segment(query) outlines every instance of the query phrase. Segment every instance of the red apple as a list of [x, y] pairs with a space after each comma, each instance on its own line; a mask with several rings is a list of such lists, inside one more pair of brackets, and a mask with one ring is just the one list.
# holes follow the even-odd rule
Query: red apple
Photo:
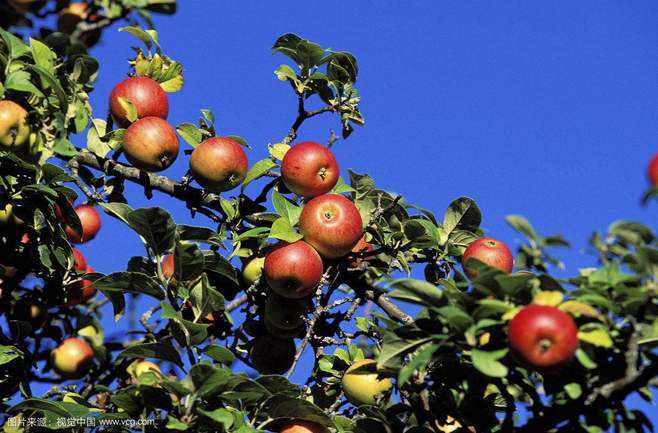
[[647, 171], [648, 178], [650, 182], [653, 186], [658, 187], [658, 153], [656, 153], [652, 158], [649, 163]]
[[302, 420], [296, 420], [286, 425], [278, 433], [327, 433], [328, 429], [322, 425], [313, 422]]
[[84, 339], [76, 338], [67, 338], [58, 347], [52, 350], [51, 357], [53, 365], [58, 372], [63, 376], [74, 378], [78, 378], [86, 374], [93, 362], [94, 354], [92, 348]]
[[360, 214], [353, 202], [341, 195], [333, 194], [325, 194], [314, 198], [305, 205], [301, 213], [299, 221], [300, 229], [305, 241], [311, 245], [323, 256], [329, 258], [341, 257], [349, 253], [363, 236], [362, 221]]
[[162, 272], [165, 278], [170, 279], [172, 278], [175, 272], [175, 268], [174, 255], [172, 254], [167, 254], [162, 260], [161, 266]]
[[204, 187], [216, 191], [226, 191], [232, 189], [241, 184], [245, 177], [248, 169], [248, 162], [247, 157], [241, 145], [236, 141], [227, 137], [213, 137], [202, 142], [193, 151], [190, 158], [190, 168], [192, 175], [197, 182]]
[[266, 281], [274, 292], [284, 297], [296, 299], [311, 295], [320, 281], [324, 270], [322, 260], [318, 253], [307, 243], [301, 240], [290, 244], [283, 242], [279, 244], [266, 255], [263, 271]]
[[126, 116], [126, 112], [119, 101], [119, 98], [123, 98], [132, 104], [135, 108], [138, 119], [152, 116], [164, 119], [167, 118], [169, 109], [168, 98], [165, 92], [157, 81], [147, 77], [129, 77], [115, 86], [110, 95], [110, 110], [113, 117], [120, 125], [125, 126], [130, 123]]
[[0, 145], [16, 149], [24, 146], [28, 141], [30, 133], [30, 127], [26, 120], [28, 113], [25, 109], [13, 101], [3, 99], [0, 103]]
[[87, 262], [84, 256], [79, 249], [73, 247], [72, 251], [74, 260], [74, 269], [78, 271], [84, 271], [88, 268]]
[[508, 332], [511, 347], [526, 361], [534, 367], [547, 368], [563, 364], [572, 358], [578, 346], [578, 337], [576, 324], [570, 315], [555, 307], [531, 304], [520, 310], [509, 323]]
[[[93, 281], [83, 278], [83, 279], [68, 286], [67, 291], [68, 300], [66, 304], [67, 306], [72, 307], [86, 302], [95, 296], [97, 290], [93, 285]], [[85, 272], [88, 273], [93, 273], [94, 271], [93, 267], [88, 267]]]
[[64, 227], [67, 234], [70, 241], [77, 244], [86, 242], [93, 239], [97, 234], [101, 227], [101, 218], [97, 210], [93, 206], [84, 204], [86, 205], [79, 205], [74, 209], [80, 221], [82, 229], [82, 233], [79, 233], [69, 226]]
[[281, 166], [281, 174], [284, 184], [293, 192], [304, 197], [314, 197], [330, 192], [337, 182], [339, 175], [339, 170], [337, 162], [332, 152], [326, 147], [316, 142], [308, 141], [299, 143], [291, 148], [284, 156]]
[[506, 273], [510, 273], [513, 268], [513, 257], [509, 249], [505, 243], [492, 238], [484, 237], [471, 242], [463, 254], [462, 259], [462, 266], [467, 275], [471, 278], [477, 277], [478, 271], [471, 266], [468, 266], [468, 262], [471, 258], [476, 259], [487, 265], [498, 269]]
[[176, 160], [179, 149], [179, 141], [175, 130], [167, 121], [157, 117], [146, 117], [138, 120], [127, 128], [124, 137], [123, 149], [129, 162], [134, 166], [142, 170], [152, 172], [158, 172], [167, 168]]

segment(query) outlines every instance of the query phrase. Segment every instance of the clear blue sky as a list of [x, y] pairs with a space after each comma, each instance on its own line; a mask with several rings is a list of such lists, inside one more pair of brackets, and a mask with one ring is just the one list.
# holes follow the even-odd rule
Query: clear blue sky
[[[406, 199], [442, 214], [449, 201], [463, 194], [475, 198], [484, 212], [483, 226], [493, 235], [513, 245], [520, 241], [502, 220], [509, 214], [524, 214], [542, 234], [561, 233], [574, 244], [573, 251], [561, 254], [571, 272], [594, 263], [586, 251], [586, 241], [593, 229], [602, 230], [618, 218], [641, 220], [656, 229], [656, 204], [641, 209], [638, 199], [646, 186], [645, 169], [649, 157], [658, 150], [658, 2], [651, 0], [629, 2], [593, 0], [549, 2], [504, 1], [488, 2], [463, 1], [347, 2], [239, 2], [182, 0], [177, 15], [155, 19], [165, 53], [184, 62], [186, 83], [182, 92], [170, 96], [170, 122], [196, 121], [199, 107], [214, 109], [220, 132], [243, 135], [255, 148], [248, 156], [252, 163], [266, 156], [266, 144], [282, 139], [295, 117], [295, 98], [287, 85], [277, 81], [272, 71], [287, 59], [280, 55], [271, 55], [269, 48], [278, 35], [291, 31], [331, 48], [351, 51], [358, 57], [360, 72], [358, 84], [367, 125], [333, 147], [344, 175], [349, 168], [370, 173], [381, 187], [404, 194]], [[102, 273], [124, 269], [128, 256], [143, 253], [138, 238], [129, 234], [120, 223], [105, 217], [105, 225], [97, 239], [82, 247], [91, 264]], [[133, 38], [110, 30], [94, 53], [102, 59], [99, 82], [92, 99], [98, 117], [105, 117], [108, 93], [125, 72]], [[299, 138], [325, 141], [331, 129], [339, 129], [335, 118], [328, 116], [304, 124]], [[151, 203], [167, 207], [179, 222], [190, 221], [183, 206], [157, 195]], [[183, 175], [188, 159], [181, 154], [175, 166], [164, 173], [175, 178]], [[138, 204], [147, 204], [139, 189], [132, 188]]]

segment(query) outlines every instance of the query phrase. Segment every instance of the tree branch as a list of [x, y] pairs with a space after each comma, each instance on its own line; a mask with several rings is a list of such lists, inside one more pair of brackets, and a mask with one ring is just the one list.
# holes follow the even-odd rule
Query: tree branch
[[180, 199], [193, 207], [198, 206], [203, 206], [218, 211], [225, 217], [221, 207], [219, 195], [175, 181], [164, 176], [146, 172], [130, 166], [125, 165], [111, 159], [100, 157], [86, 150], [80, 150], [79, 154], [70, 159], [59, 155], [59, 159], [68, 160], [70, 166], [77, 166], [82, 165], [99, 170], [110, 176], [118, 176], [124, 179], [151, 189], [159, 191], [176, 198]]

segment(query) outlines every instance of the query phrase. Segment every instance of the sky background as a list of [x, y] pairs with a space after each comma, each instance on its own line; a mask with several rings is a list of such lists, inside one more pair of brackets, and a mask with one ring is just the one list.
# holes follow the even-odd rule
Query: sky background
[[[642, 209], [638, 201], [646, 186], [645, 167], [652, 154], [658, 150], [658, 25], [658, 1], [595, 0], [539, 2], [412, 1], [398, 2], [239, 2], [182, 0], [176, 16], [155, 18], [164, 52], [184, 64], [186, 85], [181, 92], [170, 95], [170, 123], [195, 122], [201, 107], [213, 109], [220, 134], [241, 134], [254, 148], [247, 154], [251, 163], [266, 157], [266, 144], [279, 141], [287, 132], [296, 114], [296, 99], [288, 85], [277, 80], [272, 71], [288, 58], [271, 54], [270, 47], [278, 36], [289, 31], [334, 49], [351, 51], [358, 58], [361, 108], [367, 122], [347, 140], [337, 142], [333, 148], [345, 177], [348, 168], [371, 174], [380, 187], [403, 194], [407, 201], [435, 211], [440, 217], [450, 201], [464, 194], [475, 199], [483, 211], [483, 226], [489, 234], [515, 247], [521, 240], [503, 221], [507, 214], [523, 214], [542, 235], [560, 233], [574, 244], [572, 251], [558, 251], [570, 274], [594, 263], [586, 242], [593, 230], [604, 230], [616, 219], [638, 220], [656, 229], [656, 203]], [[124, 269], [129, 256], [144, 254], [139, 240], [118, 221], [104, 217], [104, 227], [95, 240], [81, 247], [91, 265], [105, 273]], [[128, 70], [126, 60], [137, 40], [113, 30], [106, 31], [103, 42], [92, 51], [102, 60], [98, 83], [91, 99], [98, 117], [105, 118], [108, 93]], [[325, 142], [331, 129], [340, 131], [336, 116], [325, 115], [304, 123], [298, 139]], [[138, 188], [128, 190], [136, 205], [160, 205], [171, 211], [177, 222], [192, 222], [181, 204], [158, 195], [149, 203]], [[175, 165], [163, 174], [180, 179], [187, 167], [187, 157], [181, 153]]]

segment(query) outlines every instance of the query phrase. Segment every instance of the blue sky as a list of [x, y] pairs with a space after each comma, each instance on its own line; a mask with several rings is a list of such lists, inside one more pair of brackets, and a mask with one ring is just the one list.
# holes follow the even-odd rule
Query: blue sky
[[[238, 2], [182, 0], [176, 16], [155, 19], [165, 53], [184, 63], [186, 84], [182, 92], [170, 96], [170, 122], [196, 121], [200, 107], [214, 109], [220, 134], [237, 134], [246, 138], [255, 149], [247, 154], [252, 163], [266, 156], [266, 145], [282, 139], [295, 117], [295, 98], [287, 85], [277, 81], [272, 71], [287, 59], [268, 50], [278, 35], [291, 31], [333, 49], [353, 51], [360, 64], [359, 87], [366, 125], [333, 147], [344, 175], [348, 168], [371, 174], [380, 186], [403, 194], [408, 201], [433, 210], [440, 215], [451, 200], [463, 194], [475, 198], [484, 213], [483, 228], [513, 246], [521, 240], [503, 222], [507, 214], [524, 214], [542, 234], [562, 233], [575, 247], [560, 254], [570, 272], [594, 263], [585, 243], [593, 229], [602, 230], [619, 218], [642, 221], [655, 228], [656, 204], [641, 209], [639, 198], [646, 186], [645, 167], [651, 155], [658, 150], [658, 88], [655, 83], [658, 66], [658, 3], [653, 0], [627, 2], [607, 0], [544, 2], [407, 1], [403, 2]], [[97, 239], [82, 247], [90, 263], [102, 273], [124, 269], [128, 257], [143, 253], [138, 238], [129, 234], [120, 223], [105, 217], [105, 225]], [[93, 53], [102, 59], [99, 81], [91, 100], [99, 118], [106, 115], [107, 98], [113, 85], [123, 78], [135, 39], [110, 29]], [[340, 129], [333, 116], [312, 119], [302, 127], [300, 138], [326, 142], [330, 129]], [[178, 222], [191, 221], [182, 205], [158, 195], [149, 203], [137, 188], [130, 188], [137, 205], [161, 205], [171, 211]], [[179, 179], [188, 166], [182, 152], [176, 164], [163, 174]]]

